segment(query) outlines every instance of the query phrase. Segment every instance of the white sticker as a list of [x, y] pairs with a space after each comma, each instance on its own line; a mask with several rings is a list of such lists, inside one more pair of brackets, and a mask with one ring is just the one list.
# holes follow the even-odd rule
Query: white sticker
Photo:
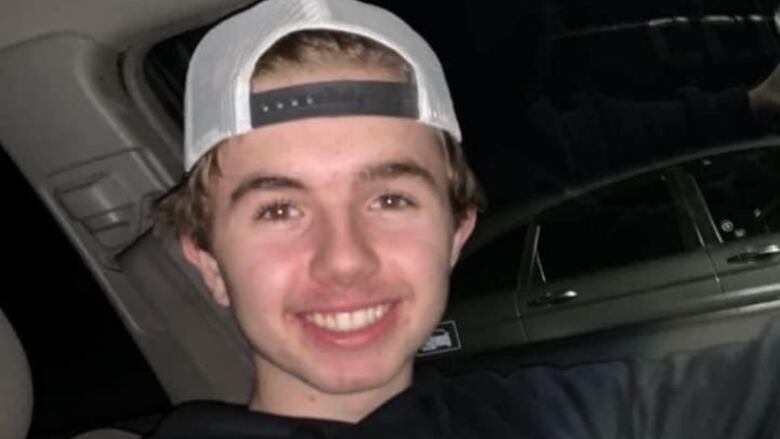
[[456, 351], [461, 349], [460, 341], [455, 321], [442, 321], [436, 328], [426, 342], [417, 353], [417, 357], [439, 354], [446, 352]]

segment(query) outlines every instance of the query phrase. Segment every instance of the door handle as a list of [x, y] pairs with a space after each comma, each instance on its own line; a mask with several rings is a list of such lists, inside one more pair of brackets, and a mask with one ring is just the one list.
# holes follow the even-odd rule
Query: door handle
[[563, 291], [553, 292], [548, 292], [542, 295], [536, 297], [528, 301], [527, 303], [529, 307], [537, 308], [538, 307], [558, 305], [566, 303], [576, 299], [579, 295], [575, 290], [564, 290]]
[[772, 244], [761, 248], [744, 252], [727, 258], [727, 262], [731, 264], [740, 264], [754, 262], [758, 262], [770, 259], [780, 254], [780, 245]]

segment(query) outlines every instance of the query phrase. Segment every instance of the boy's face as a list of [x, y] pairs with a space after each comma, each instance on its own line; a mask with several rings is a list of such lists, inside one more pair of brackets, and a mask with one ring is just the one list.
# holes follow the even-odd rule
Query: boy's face
[[[212, 180], [210, 189], [213, 211], [212, 252], [196, 249], [189, 239], [183, 241], [186, 256], [197, 266], [220, 305], [231, 306], [242, 329], [253, 348], [258, 371], [330, 394], [346, 394], [378, 388], [409, 378], [415, 352], [432, 332], [445, 307], [450, 269], [474, 224], [473, 212], [456, 228], [449, 202], [442, 139], [436, 130], [411, 120], [375, 116], [315, 117], [266, 126], [227, 142], [220, 151], [221, 176]], [[356, 70], [308, 73], [306, 78], [275, 78], [276, 86], [340, 79], [384, 79], [371, 72]]]

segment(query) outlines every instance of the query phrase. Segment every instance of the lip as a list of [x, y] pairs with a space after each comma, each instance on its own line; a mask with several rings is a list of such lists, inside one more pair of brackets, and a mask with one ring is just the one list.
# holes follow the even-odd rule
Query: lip
[[[392, 300], [363, 305], [352, 304], [343, 306], [331, 307], [298, 313], [296, 317], [302, 327], [305, 336], [319, 346], [326, 348], [349, 349], [357, 349], [368, 346], [382, 338], [394, 328], [398, 318], [400, 300]], [[348, 312], [389, 303], [390, 308], [379, 320], [363, 328], [347, 332], [339, 332], [320, 327], [306, 320], [305, 315], [314, 312], [329, 313]]]

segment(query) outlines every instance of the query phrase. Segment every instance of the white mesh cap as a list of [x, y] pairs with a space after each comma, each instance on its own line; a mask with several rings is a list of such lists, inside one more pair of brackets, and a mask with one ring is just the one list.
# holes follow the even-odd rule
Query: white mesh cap
[[186, 83], [185, 102], [185, 167], [188, 172], [202, 156], [220, 142], [230, 137], [251, 131], [250, 91], [251, 79], [257, 61], [276, 41], [289, 34], [304, 30], [330, 30], [360, 35], [386, 46], [398, 53], [412, 68], [417, 99], [418, 121], [445, 131], [457, 141], [461, 142], [461, 134], [442, 66], [427, 42], [398, 17], [383, 9], [354, 0], [266, 0], [253, 7], [217, 25], [205, 36], [196, 49], [190, 62]]

